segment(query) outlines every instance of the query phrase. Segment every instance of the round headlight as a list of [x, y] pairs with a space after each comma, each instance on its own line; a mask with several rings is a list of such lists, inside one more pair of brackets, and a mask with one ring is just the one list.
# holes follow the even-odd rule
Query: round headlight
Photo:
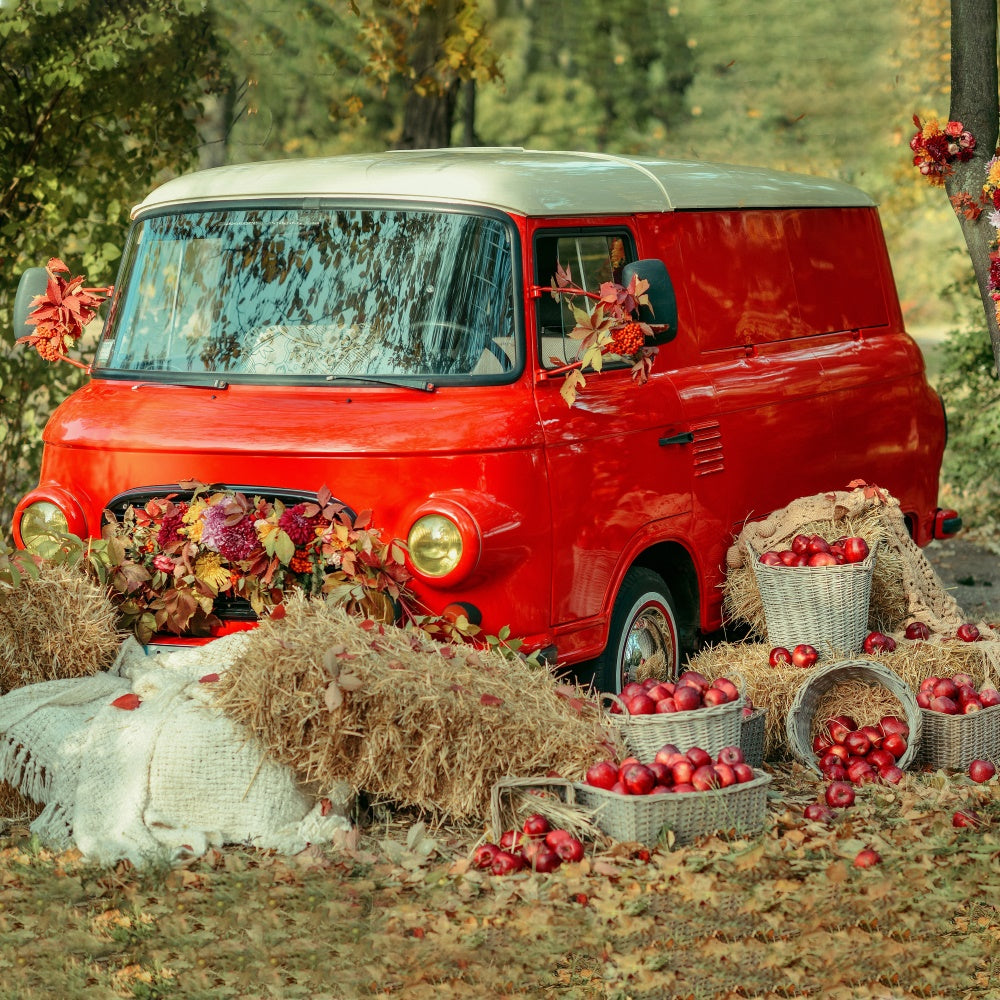
[[22, 543], [29, 552], [40, 556], [59, 548], [60, 544], [52, 535], [57, 534], [67, 534], [69, 530], [67, 516], [56, 504], [46, 501], [40, 501], [27, 506], [22, 512], [19, 527]]
[[430, 577], [442, 577], [453, 571], [459, 564], [463, 551], [463, 540], [458, 527], [451, 519], [439, 514], [428, 514], [415, 521], [408, 534], [407, 542], [410, 558], [415, 569], [423, 575]]

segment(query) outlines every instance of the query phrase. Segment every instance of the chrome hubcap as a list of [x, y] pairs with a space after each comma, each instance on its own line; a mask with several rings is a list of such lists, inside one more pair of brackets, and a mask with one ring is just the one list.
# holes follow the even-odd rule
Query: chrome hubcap
[[625, 638], [622, 655], [621, 670], [621, 686], [636, 680], [651, 676], [669, 678], [673, 675], [675, 660], [675, 644], [672, 623], [668, 613], [659, 602], [649, 602], [638, 611]]

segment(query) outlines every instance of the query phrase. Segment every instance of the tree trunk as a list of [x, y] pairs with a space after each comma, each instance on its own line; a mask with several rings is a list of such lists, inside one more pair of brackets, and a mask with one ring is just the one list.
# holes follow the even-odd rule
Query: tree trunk
[[409, 63], [413, 74], [412, 82], [405, 101], [401, 133], [396, 149], [442, 148], [449, 146], [460, 84], [457, 74], [442, 78], [446, 42], [455, 10], [455, 0], [442, 0], [434, 4], [422, 4], [411, 43]]
[[[994, 155], [997, 145], [1000, 104], [998, 97], [997, 36], [997, 0], [951, 0], [951, 96], [950, 119], [960, 121], [976, 138], [975, 156], [966, 163], [956, 163], [954, 172], [946, 180], [947, 193], [952, 197], [965, 193], [978, 203], [986, 176], [985, 166]], [[958, 217], [972, 262], [984, 308], [996, 366], [1000, 370], [1000, 328], [990, 287], [990, 264], [996, 232], [984, 213], [972, 221], [959, 212]]]

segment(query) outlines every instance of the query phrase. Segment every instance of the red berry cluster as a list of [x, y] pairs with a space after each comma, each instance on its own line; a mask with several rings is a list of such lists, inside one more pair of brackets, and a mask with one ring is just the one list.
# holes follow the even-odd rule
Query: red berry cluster
[[639, 323], [632, 321], [612, 331], [612, 348], [615, 353], [625, 356], [633, 355], [643, 346], [645, 339], [643, 328]]

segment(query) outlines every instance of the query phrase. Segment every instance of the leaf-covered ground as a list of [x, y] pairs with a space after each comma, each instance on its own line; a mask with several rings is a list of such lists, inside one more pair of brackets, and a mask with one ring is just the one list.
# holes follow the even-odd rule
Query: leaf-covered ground
[[[56, 855], [38, 847], [24, 829], [12, 828], [0, 845], [0, 1000], [136, 997], [233, 998], [588, 998], [759, 998], [784, 997], [980, 1000], [1000, 999], [1000, 799], [997, 782], [977, 787], [966, 776], [914, 775], [898, 788], [867, 786], [830, 827], [802, 820], [802, 808], [823, 786], [797, 765], [777, 772], [766, 832], [754, 840], [711, 839], [674, 851], [617, 845], [549, 875], [526, 873], [500, 879], [471, 869], [468, 858], [481, 831], [428, 830], [412, 818], [367, 828], [356, 850], [307, 851], [294, 859], [230, 848], [173, 870], [96, 869], [71, 852]], [[957, 808], [974, 808], [985, 821], [980, 829], [952, 827]], [[858, 850], [872, 845], [884, 860], [872, 870], [853, 867]]]

